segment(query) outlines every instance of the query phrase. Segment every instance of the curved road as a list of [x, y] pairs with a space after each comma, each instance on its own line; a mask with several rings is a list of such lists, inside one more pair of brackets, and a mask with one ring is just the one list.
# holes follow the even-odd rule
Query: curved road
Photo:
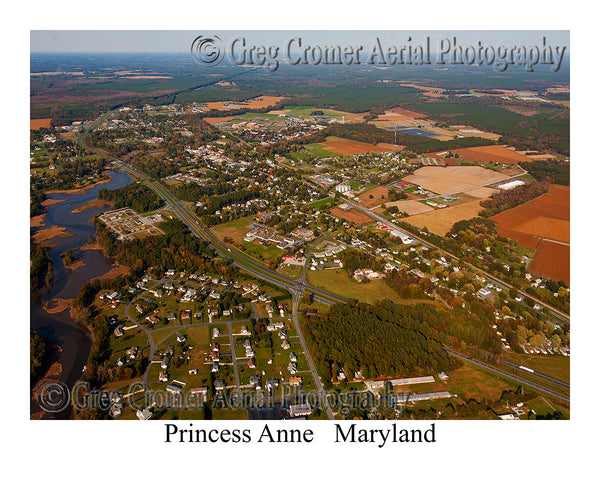
[[[279, 273], [270, 270], [245, 256], [235, 253], [217, 238], [189, 212], [185, 208], [173, 195], [156, 181], [117, 158], [99, 151], [89, 144], [88, 139], [89, 133], [100, 125], [112, 112], [108, 111], [91, 124], [77, 139], [77, 143], [80, 147], [85, 148], [100, 156], [110, 159], [121, 169], [142, 180], [164, 200], [195, 235], [205, 240], [212, 250], [237, 266], [257, 277], [286, 289], [292, 294], [293, 304], [293, 313], [292, 318], [317, 390], [321, 398], [325, 399], [326, 395], [321, 380], [318, 375], [298, 321], [298, 305], [304, 290], [312, 291], [317, 300], [330, 304], [336, 301], [346, 303], [346, 299], [317, 288], [308, 285], [304, 279], [294, 280]], [[327, 402], [324, 402], [329, 420], [335, 419], [333, 413]], [[150, 344], [150, 352], [154, 353], [155, 344]], [[148, 369], [143, 377], [146, 385]]]

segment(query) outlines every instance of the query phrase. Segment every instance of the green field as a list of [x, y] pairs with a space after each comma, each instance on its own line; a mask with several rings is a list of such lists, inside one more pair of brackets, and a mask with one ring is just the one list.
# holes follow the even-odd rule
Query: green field
[[360, 283], [349, 277], [344, 269], [335, 269], [333, 270], [309, 270], [307, 273], [307, 279], [310, 284], [316, 287], [344, 297], [357, 299], [371, 304], [383, 299], [389, 299], [397, 303], [401, 303], [405, 300], [397, 294], [394, 290], [385, 283], [385, 280], [377, 280], [366, 283]]
[[570, 357], [559, 355], [529, 355], [504, 352], [502, 357], [510, 362], [530, 368], [536, 372], [566, 383], [570, 383]]
[[324, 207], [328, 205], [332, 204], [336, 202], [335, 198], [328, 197], [326, 198], [321, 199], [309, 204], [312, 207], [317, 210], [321, 210]]

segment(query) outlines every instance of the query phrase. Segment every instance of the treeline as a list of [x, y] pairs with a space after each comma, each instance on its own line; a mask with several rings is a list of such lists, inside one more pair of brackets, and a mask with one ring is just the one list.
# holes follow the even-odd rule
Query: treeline
[[246, 201], [260, 197], [261, 191], [257, 189], [253, 189], [251, 190], [240, 190], [222, 195], [208, 198], [206, 205], [207, 209], [204, 213], [211, 215], [225, 206], [233, 203], [246, 202]]
[[423, 334], [416, 323], [398, 316], [399, 312], [391, 310], [380, 304], [373, 306], [361, 303], [354, 302], [350, 304], [335, 304], [324, 317], [307, 317], [306, 323], [307, 335], [313, 351], [320, 374], [327, 384], [337, 378], [338, 372], [343, 371], [349, 379], [353, 378], [355, 373], [360, 371], [365, 378], [375, 378], [383, 376], [396, 377], [432, 374], [453, 369], [455, 365], [439, 342]]
[[173, 186], [169, 188], [178, 199], [184, 201], [195, 202], [202, 197], [207, 196], [221, 195], [230, 192], [232, 188], [231, 185], [218, 181], [214, 181], [206, 185], [200, 185], [196, 183], [185, 183]]
[[213, 251], [200, 239], [192, 234], [184, 223], [177, 219], [171, 219], [159, 224], [159, 228], [163, 231], [164, 235], [147, 237], [143, 239], [138, 239], [123, 241], [118, 241], [110, 230], [101, 221], [96, 221], [98, 239], [108, 255], [114, 258], [119, 264], [131, 266], [133, 274], [137, 276], [150, 267], [154, 267], [157, 271], [162, 272], [169, 269], [180, 269], [202, 271], [207, 268], [214, 256]]
[[356, 269], [371, 269], [375, 271], [383, 269], [386, 261], [379, 260], [374, 256], [366, 252], [355, 250], [347, 250], [341, 254], [341, 259], [349, 276], [352, 276]]
[[485, 209], [478, 213], [480, 217], [488, 218], [498, 213], [515, 207], [533, 199], [547, 192], [549, 188], [549, 184], [544, 182], [538, 183], [528, 183], [516, 187], [512, 189], [495, 193], [490, 197], [481, 201], [480, 204]]
[[180, 166], [176, 163], [157, 158], [145, 157], [142, 159], [138, 159], [134, 160], [135, 167], [155, 179], [160, 179], [180, 172]]
[[540, 160], [542, 161], [522, 162], [518, 163], [523, 169], [527, 170], [529, 174], [539, 181], [562, 185], [570, 186], [570, 165], [569, 163], [556, 160]]
[[98, 198], [113, 203], [114, 209], [129, 207], [139, 213], [143, 213], [155, 210], [162, 207], [165, 203], [155, 192], [144, 184], [136, 183], [132, 183], [126, 186], [113, 190], [103, 189], [99, 191]]
[[46, 199], [46, 195], [43, 191], [35, 190], [31, 189], [30, 194], [30, 217], [36, 216], [44, 213], [44, 208], [41, 203]]
[[53, 272], [52, 261], [49, 248], [36, 245], [34, 241], [30, 241], [30, 288], [32, 292], [45, 286], [50, 286], [53, 280]]
[[334, 136], [342, 138], [374, 144], [381, 143], [394, 143], [395, 138], [397, 144], [406, 146], [411, 151], [417, 154], [433, 152], [437, 151], [478, 146], [492, 145], [496, 143], [485, 138], [471, 137], [459, 138], [446, 141], [443, 142], [434, 138], [407, 134], [398, 131], [395, 135], [392, 131], [379, 128], [371, 124], [363, 123], [361, 124], [335, 124], [312, 135], [305, 138], [305, 143], [320, 143], [324, 142], [328, 136]]
[[50, 350], [50, 344], [47, 339], [38, 335], [33, 329], [30, 333], [30, 376], [32, 379], [41, 373], [46, 359]]

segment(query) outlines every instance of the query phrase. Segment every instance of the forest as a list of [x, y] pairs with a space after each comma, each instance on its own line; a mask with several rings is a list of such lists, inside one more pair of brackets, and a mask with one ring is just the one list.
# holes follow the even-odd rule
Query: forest
[[152, 211], [162, 207], [166, 203], [156, 193], [144, 184], [136, 183], [132, 183], [126, 186], [113, 190], [103, 189], [99, 191], [98, 198], [112, 203], [115, 209], [129, 207], [139, 213], [144, 213]]
[[561, 185], [570, 186], [570, 163], [556, 160], [540, 160], [542, 161], [521, 162], [518, 164], [538, 181]]
[[380, 303], [374, 306], [353, 301], [348, 304], [336, 304], [322, 317], [308, 316], [305, 321], [307, 337], [315, 355], [317, 367], [324, 380], [329, 383], [336, 378], [339, 371], [344, 371], [347, 378], [353, 378], [355, 373], [361, 371], [364, 378], [393, 377], [433, 374], [453, 369], [458, 365], [448, 356], [441, 343], [423, 333], [421, 323], [422, 317], [417, 318], [409, 313], [410, 309], [391, 303]]

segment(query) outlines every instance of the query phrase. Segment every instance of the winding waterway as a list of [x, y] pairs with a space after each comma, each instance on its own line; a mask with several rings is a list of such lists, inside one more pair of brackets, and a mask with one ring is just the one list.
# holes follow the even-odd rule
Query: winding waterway
[[[89, 354], [92, 342], [87, 333], [79, 328], [69, 314], [69, 309], [52, 315], [42, 307], [54, 298], [73, 299], [77, 297], [81, 288], [87, 281], [107, 273], [111, 268], [111, 263], [99, 249], [75, 250], [77, 259], [82, 259], [85, 264], [71, 273], [65, 269], [61, 255], [70, 248], [77, 249], [87, 243], [90, 235], [94, 235], [96, 229], [92, 221], [94, 214], [108, 210], [108, 208], [94, 208], [75, 213], [70, 213], [76, 208], [96, 198], [100, 190], [105, 188], [111, 190], [125, 186], [132, 182], [132, 178], [122, 171], [109, 171], [110, 182], [99, 184], [82, 193], [76, 194], [48, 194], [46, 198], [65, 201], [48, 206], [43, 228], [48, 228], [53, 226], [64, 227], [71, 236], [54, 238], [49, 241], [52, 245], [50, 249], [54, 271], [54, 283], [50, 286], [31, 295], [30, 317], [31, 327], [54, 344], [60, 346], [62, 351], [58, 359], [63, 368], [59, 379], [71, 388], [81, 375]], [[37, 405], [32, 404], [32, 412], [37, 411]], [[58, 415], [54, 418], [65, 418], [65, 415]]]

